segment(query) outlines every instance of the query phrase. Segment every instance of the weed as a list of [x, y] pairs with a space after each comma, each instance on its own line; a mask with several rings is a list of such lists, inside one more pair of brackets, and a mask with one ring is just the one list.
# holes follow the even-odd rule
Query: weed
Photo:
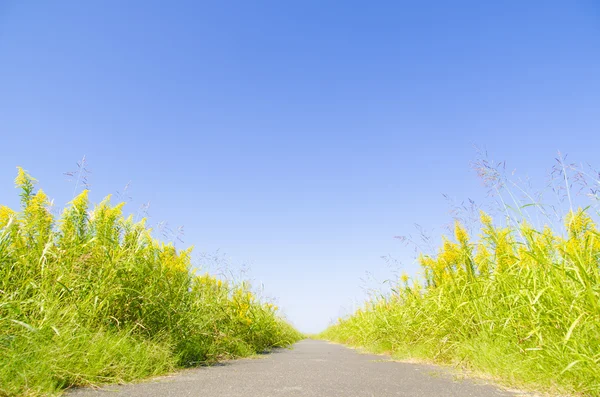
[[137, 222], [121, 213], [123, 204], [112, 205], [109, 196], [91, 210], [87, 190], [76, 195], [58, 219], [50, 212], [48, 199], [42, 190], [35, 190], [36, 181], [20, 167], [15, 182], [21, 193], [21, 208], [18, 212], [1, 205], [0, 210], [0, 396], [52, 394], [69, 387], [110, 382], [123, 382], [168, 372], [175, 368], [213, 362], [222, 358], [245, 356], [277, 346], [287, 346], [302, 336], [279, 317], [276, 306], [258, 300], [248, 284], [222, 280], [208, 274], [196, 276], [191, 271], [190, 259], [191, 249], [178, 250], [171, 244], [164, 244], [153, 238], [143, 219]]

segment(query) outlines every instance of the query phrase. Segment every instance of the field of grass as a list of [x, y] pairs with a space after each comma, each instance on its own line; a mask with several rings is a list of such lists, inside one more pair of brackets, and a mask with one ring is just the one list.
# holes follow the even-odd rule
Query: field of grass
[[[537, 204], [510, 207], [499, 224], [483, 211], [477, 224], [479, 231], [470, 233], [460, 222], [455, 222], [453, 237], [444, 238], [436, 254], [421, 254], [418, 260], [422, 270], [421, 278], [410, 279], [405, 273], [395, 284], [391, 292], [381, 293], [370, 300], [359, 310], [328, 328], [321, 338], [366, 348], [372, 351], [390, 353], [399, 358], [424, 360], [458, 365], [500, 379], [502, 383], [545, 391], [595, 396], [600, 395], [600, 234], [593, 220], [598, 213], [592, 208], [568, 210], [561, 227], [534, 227], [526, 215], [526, 209], [544, 213], [545, 207]], [[573, 209], [573, 198], [569, 195], [564, 202]]]
[[111, 382], [124, 382], [164, 373], [177, 368], [207, 363], [223, 358], [245, 356], [273, 347], [288, 346], [302, 336], [278, 315], [277, 307], [259, 300], [247, 284], [221, 280], [207, 274], [197, 276], [191, 271], [190, 250], [176, 250], [173, 245], [161, 243], [153, 238], [144, 221], [137, 222], [122, 216], [122, 205], [111, 205], [108, 198], [91, 210], [86, 190], [77, 196], [57, 220], [49, 210], [49, 202], [43, 191], [34, 189], [36, 181], [20, 168], [15, 183], [21, 192], [21, 208], [18, 212], [0, 205], [0, 396], [27, 396], [57, 394], [65, 388]]

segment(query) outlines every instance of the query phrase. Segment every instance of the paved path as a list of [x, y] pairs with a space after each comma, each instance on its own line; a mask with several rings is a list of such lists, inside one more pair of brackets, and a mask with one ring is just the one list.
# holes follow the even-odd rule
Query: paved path
[[390, 361], [384, 356], [361, 354], [342, 346], [320, 341], [306, 340], [296, 344], [291, 350], [284, 349], [256, 358], [231, 361], [217, 366], [185, 370], [177, 374], [134, 385], [108, 386], [101, 390], [81, 389], [70, 392], [67, 396], [91, 396], [98, 397], [119, 396], [149, 397], [172, 396], [232, 397], [289, 397], [293, 396], [346, 397], [429, 396], [484, 397], [515, 396], [480, 382], [461, 380], [455, 381], [448, 371], [434, 366], [409, 364]]

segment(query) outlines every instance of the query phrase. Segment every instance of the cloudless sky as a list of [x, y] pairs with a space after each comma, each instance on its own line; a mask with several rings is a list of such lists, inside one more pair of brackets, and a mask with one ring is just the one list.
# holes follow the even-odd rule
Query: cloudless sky
[[184, 246], [194, 245], [197, 253], [224, 252], [235, 266], [248, 262], [255, 284], [264, 283], [264, 294], [276, 298], [287, 317], [303, 331], [316, 332], [363, 298], [366, 273], [385, 279], [391, 272], [382, 255], [393, 255], [411, 275], [418, 271], [411, 252], [392, 237], [414, 233], [414, 222], [436, 231], [452, 219], [442, 192], [457, 200], [483, 200], [486, 192], [468, 164], [476, 157], [475, 143], [520, 172], [542, 181], [559, 149], [576, 161], [600, 163], [600, 4], [595, 0], [496, 1], [49, 1], [0, 1], [0, 204], [18, 206], [17, 192], [12, 188], [17, 164], [28, 170], [60, 208], [72, 198], [74, 186], [64, 176], [84, 154], [88, 159], [93, 202], [130, 184], [128, 211], [135, 213], [142, 203], [150, 201], [150, 222], [185, 226]]

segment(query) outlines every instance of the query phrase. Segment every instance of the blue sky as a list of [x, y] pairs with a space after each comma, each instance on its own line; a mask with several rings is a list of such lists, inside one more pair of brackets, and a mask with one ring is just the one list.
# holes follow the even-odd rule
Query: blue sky
[[452, 219], [442, 192], [457, 200], [484, 200], [486, 191], [469, 166], [476, 155], [473, 144], [486, 148], [493, 157], [542, 182], [559, 149], [577, 161], [596, 163], [600, 141], [600, 7], [596, 1], [392, 1], [388, 2], [328, 1], [177, 1], [76, 1], [44, 2], [0, 0], [0, 203], [16, 206], [19, 200], [12, 186], [17, 164], [30, 171], [59, 206], [70, 200], [74, 186], [64, 176], [84, 154], [88, 158], [93, 201], [120, 190], [131, 181], [129, 212], [150, 201], [151, 222], [185, 226], [185, 245], [195, 245], [197, 254], [224, 252], [236, 268], [248, 262], [255, 284], [264, 283], [265, 294], [276, 298], [288, 318], [303, 331], [316, 332], [364, 297], [363, 287], [367, 272], [382, 281], [392, 273], [381, 256], [393, 255], [410, 274], [417, 271], [411, 252], [392, 237], [414, 233], [414, 222], [437, 232]]

